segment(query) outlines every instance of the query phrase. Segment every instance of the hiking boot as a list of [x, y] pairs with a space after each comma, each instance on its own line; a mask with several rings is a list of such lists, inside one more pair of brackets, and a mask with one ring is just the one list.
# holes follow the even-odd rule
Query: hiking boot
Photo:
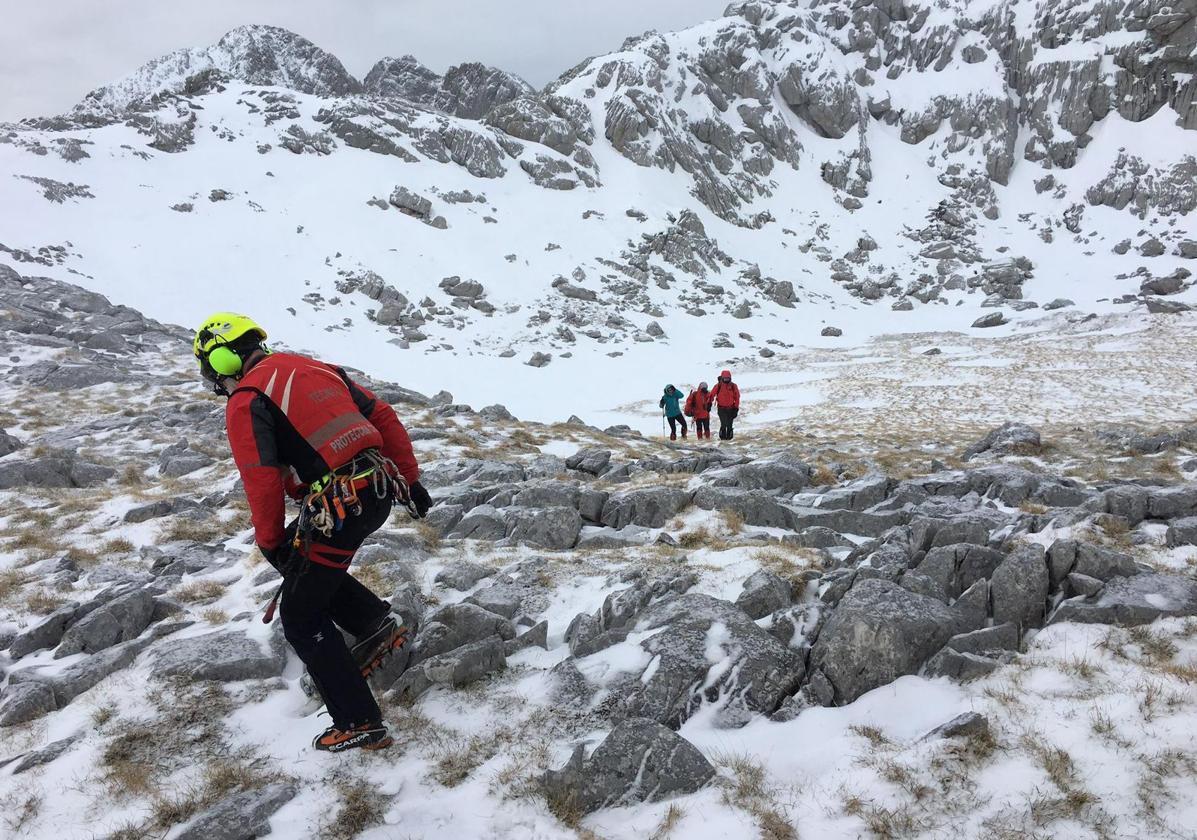
[[397, 623], [393, 615], [388, 613], [383, 617], [372, 631], [358, 640], [351, 649], [351, 656], [361, 671], [363, 677], [368, 678], [394, 650], [401, 648], [407, 642], [408, 632], [406, 627]]
[[393, 745], [393, 739], [389, 736], [382, 722], [357, 726], [343, 731], [332, 725], [313, 741], [313, 746], [316, 750], [334, 752], [357, 748], [369, 750], [380, 750]]

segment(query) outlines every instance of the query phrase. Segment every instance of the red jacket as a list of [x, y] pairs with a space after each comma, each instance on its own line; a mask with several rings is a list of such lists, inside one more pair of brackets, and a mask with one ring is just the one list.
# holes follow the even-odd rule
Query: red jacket
[[[711, 390], [711, 394], [714, 399], [717, 406], [724, 409], [733, 408], [738, 409], [740, 404], [740, 393], [737, 385], [733, 382], [723, 382], [721, 378]], [[729, 372], [725, 371], [720, 376], [729, 376]]]
[[710, 415], [711, 404], [711, 393], [708, 391], [701, 391], [691, 391], [685, 404], [685, 412], [689, 415], [696, 419], [708, 419]]
[[266, 356], [245, 374], [227, 402], [226, 427], [232, 452], [243, 482], [258, 545], [265, 550], [275, 549], [284, 541], [285, 492], [300, 498], [309, 483], [348, 463], [364, 449], [376, 448], [393, 461], [410, 484], [420, 477], [409, 435], [391, 407], [351, 380], [341, 369], [296, 354], [277, 353]]

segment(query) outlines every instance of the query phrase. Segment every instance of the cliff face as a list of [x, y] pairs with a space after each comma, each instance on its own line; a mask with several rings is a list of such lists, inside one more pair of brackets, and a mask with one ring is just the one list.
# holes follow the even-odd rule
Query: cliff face
[[[90, 277], [100, 289], [155, 275], [182, 290], [228, 276], [228, 292], [260, 288], [259, 305], [307, 312], [326, 330], [375, 335], [404, 349], [489, 354], [491, 362], [530, 350], [562, 360], [675, 341], [710, 352], [740, 347], [762, 355], [837, 323], [858, 331], [945, 329], [1004, 323], [1065, 299], [1096, 313], [1137, 305], [1174, 310], [1188, 299], [1197, 190], [1194, 94], [1197, 0], [1119, 2], [825, 0], [812, 5], [756, 0], [731, 4], [723, 17], [678, 32], [644, 34], [573, 68], [539, 92], [505, 71], [467, 63], [438, 74], [410, 56], [382, 59], [360, 83], [333, 57], [300, 36], [270, 27], [242, 27], [209, 47], [175, 52], [92, 94], [71, 114], [23, 123], [0, 134], [1, 205], [24, 209], [0, 219], [0, 251]], [[175, 243], [193, 239], [207, 244], [180, 264]], [[189, 320], [156, 296], [150, 314]], [[225, 256], [238, 253], [269, 256], [269, 266]]]

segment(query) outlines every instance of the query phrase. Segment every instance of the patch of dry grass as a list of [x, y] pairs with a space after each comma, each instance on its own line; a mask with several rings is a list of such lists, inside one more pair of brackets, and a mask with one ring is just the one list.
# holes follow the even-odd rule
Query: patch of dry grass
[[797, 840], [798, 836], [789, 815], [790, 808], [781, 801], [781, 790], [770, 781], [762, 764], [749, 755], [722, 755], [713, 757], [714, 763], [724, 768], [729, 775], [720, 776], [718, 780], [723, 788], [722, 801], [726, 806], [741, 809], [753, 817], [761, 837], [767, 840]]
[[28, 611], [34, 614], [46, 614], [52, 612], [67, 603], [68, 599], [61, 595], [39, 587], [25, 596], [25, 604]]
[[414, 528], [426, 545], [430, 553], [434, 553], [440, 549], [442, 542], [442, 536], [439, 530], [428, 522], [422, 520], [416, 522]]
[[176, 598], [185, 603], [201, 603], [215, 600], [223, 596], [225, 589], [225, 585], [216, 580], [208, 579], [202, 579], [189, 582], [175, 589], [173, 593]]
[[348, 777], [340, 781], [337, 786], [342, 800], [336, 812], [321, 828], [320, 837], [336, 840], [350, 840], [368, 829], [383, 824], [389, 799], [377, 791], [377, 786], [365, 777]]
[[666, 840], [673, 832], [685, 815], [684, 809], [676, 803], [671, 803], [660, 821], [649, 836], [647, 840]]
[[9, 603], [23, 592], [23, 587], [32, 580], [29, 573], [20, 569], [6, 569], [0, 571], [0, 603]]
[[513, 734], [512, 730], [506, 727], [502, 727], [486, 736], [475, 736], [462, 743], [447, 744], [440, 749], [432, 769], [431, 775], [437, 782], [446, 787], [454, 787], [466, 779], [474, 770], [494, 757], [504, 746], [510, 742]]
[[160, 542], [188, 541], [204, 543], [210, 540], [217, 534], [224, 530], [223, 526], [215, 526], [211, 521], [201, 521], [183, 517], [173, 517], [162, 531], [160, 537]]

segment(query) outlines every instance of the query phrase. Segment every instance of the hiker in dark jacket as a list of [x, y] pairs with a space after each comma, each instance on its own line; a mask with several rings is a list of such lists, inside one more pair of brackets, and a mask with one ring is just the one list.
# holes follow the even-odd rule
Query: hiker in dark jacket
[[663, 409], [670, 427], [670, 440], [677, 440], [677, 429], [680, 425], [682, 439], [686, 439], [688, 427], [681, 406], [683, 394], [671, 384], [665, 387], [663, 396], [659, 402], [659, 406]]
[[690, 393], [685, 404], [685, 414], [693, 418], [698, 439], [710, 439], [710, 413], [713, 403], [713, 399], [708, 389], [706, 381], [699, 383], [698, 389]]

